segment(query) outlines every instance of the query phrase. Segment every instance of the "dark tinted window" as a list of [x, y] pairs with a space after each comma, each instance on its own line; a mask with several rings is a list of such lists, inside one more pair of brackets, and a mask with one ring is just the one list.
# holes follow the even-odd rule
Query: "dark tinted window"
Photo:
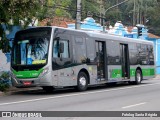
[[153, 46], [144, 44], [139, 44], [137, 45], [138, 53], [138, 60], [139, 62], [138, 63], [142, 65], [154, 65], [154, 59]]
[[[12, 54], [12, 62], [11, 62], [13, 66], [16, 70], [31, 69], [35, 69], [37, 68], [32, 66], [43, 66], [47, 63], [48, 57], [48, 51], [50, 39], [51, 33], [51, 28], [47, 27], [49, 28], [34, 28], [21, 31], [17, 32], [15, 38], [13, 45]], [[22, 67], [17, 67], [20, 66]]]
[[154, 54], [153, 47], [154, 46], [150, 45], [148, 47], [148, 54], [149, 58], [148, 56], [149, 60], [149, 64], [151, 65], [154, 65]]
[[[73, 37], [73, 38], [75, 42], [75, 44], [73, 48], [73, 53], [74, 55], [73, 56], [76, 63], [85, 63], [87, 59], [86, 50], [86, 41], [84, 37], [78, 36], [77, 35]], [[87, 46], [89, 46], [88, 44]]]
[[121, 64], [120, 55], [120, 47], [118, 42], [117, 41], [113, 41], [109, 40], [111, 41], [107, 41], [107, 49], [108, 63], [110, 65], [120, 65]]
[[[55, 39], [53, 45], [53, 57], [56, 58], [60, 58], [58, 57], [65, 58], [69, 58], [70, 57], [69, 50], [69, 41], [67, 40], [62, 39], [58, 40]], [[59, 47], [61, 43], [64, 44], [64, 50], [61, 54], [59, 51], [60, 48]]]
[[136, 43], [129, 43], [129, 55], [130, 65], [136, 65], [137, 63], [137, 58], [138, 60], [137, 56], [138, 50], [137, 51]]
[[[70, 43], [71, 45], [68, 35], [64, 34], [63, 33], [63, 37], [57, 37], [55, 38], [53, 42], [52, 55], [53, 59], [52, 57], [52, 68], [53, 70], [62, 69], [67, 67], [71, 65], [71, 60], [70, 47]], [[60, 36], [60, 34], [58, 35]]]

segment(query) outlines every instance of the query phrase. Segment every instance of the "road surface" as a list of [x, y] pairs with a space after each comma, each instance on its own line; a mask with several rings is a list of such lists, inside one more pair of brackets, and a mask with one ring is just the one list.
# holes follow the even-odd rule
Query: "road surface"
[[[143, 81], [141, 85], [117, 84], [119, 85], [111, 86], [106, 86], [104, 85], [96, 87], [90, 87], [87, 91], [83, 92], [77, 92], [73, 89], [71, 88], [67, 89], [63, 89], [57, 90], [52, 93], [46, 93], [41, 89], [35, 89], [26, 91], [14, 92], [14, 93], [10, 95], [0, 96], [0, 111], [91, 111], [94, 113], [93, 111], [160, 111], [160, 80], [153, 79], [155, 80], [149, 80]], [[76, 120], [83, 119], [79, 117], [66, 117], [64, 116], [66, 120]], [[98, 119], [98, 118], [93, 117], [95, 118], [86, 117], [88, 118], [82, 118], [87, 120]], [[155, 117], [151, 119], [147, 117], [143, 119], [151, 120], [153, 119], [157, 120], [160, 118]], [[108, 117], [106, 118], [101, 117], [101, 119], [109, 119]], [[110, 119], [117, 119], [119, 118], [115, 118], [111, 117]], [[136, 118], [136, 119], [142, 120], [142, 118]], [[56, 120], [60, 120], [59, 116]], [[125, 119], [127, 120], [127, 118], [122, 118], [120, 119]], [[63, 115], [63, 112], [59, 113]], [[132, 119], [131, 115], [129, 118]], [[52, 118], [46, 118], [49, 119], [54, 119]], [[92, 114], [91, 117], [93, 116]], [[35, 119], [37, 118], [32, 118]]]

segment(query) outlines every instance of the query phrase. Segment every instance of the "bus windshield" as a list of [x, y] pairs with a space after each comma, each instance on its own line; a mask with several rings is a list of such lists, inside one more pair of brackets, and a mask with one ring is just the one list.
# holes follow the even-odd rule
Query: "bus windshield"
[[50, 39], [51, 29], [34, 29], [34, 31], [32, 30], [27, 30], [21, 31], [17, 33], [14, 41], [12, 55], [12, 65], [24, 67], [22, 66], [32, 66], [33, 68], [33, 65], [45, 65], [47, 63], [48, 53], [49, 43]]

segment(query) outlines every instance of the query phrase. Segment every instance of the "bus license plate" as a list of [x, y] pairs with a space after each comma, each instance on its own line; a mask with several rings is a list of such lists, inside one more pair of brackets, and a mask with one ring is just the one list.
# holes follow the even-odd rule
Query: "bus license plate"
[[26, 81], [22, 83], [25, 85], [31, 85], [31, 82], [30, 81]]

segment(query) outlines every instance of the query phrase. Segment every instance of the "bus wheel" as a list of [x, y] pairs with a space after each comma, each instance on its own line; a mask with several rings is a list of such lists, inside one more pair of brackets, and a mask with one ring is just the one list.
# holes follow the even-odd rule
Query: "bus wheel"
[[140, 84], [142, 80], [142, 74], [140, 70], [136, 70], [135, 79], [135, 84]]
[[83, 72], [80, 72], [78, 75], [77, 87], [78, 91], [85, 91], [87, 89], [88, 85], [88, 79], [87, 75]]
[[45, 86], [41, 87], [44, 88], [42, 89], [48, 93], [52, 93], [54, 89], [54, 87], [52, 86]]

